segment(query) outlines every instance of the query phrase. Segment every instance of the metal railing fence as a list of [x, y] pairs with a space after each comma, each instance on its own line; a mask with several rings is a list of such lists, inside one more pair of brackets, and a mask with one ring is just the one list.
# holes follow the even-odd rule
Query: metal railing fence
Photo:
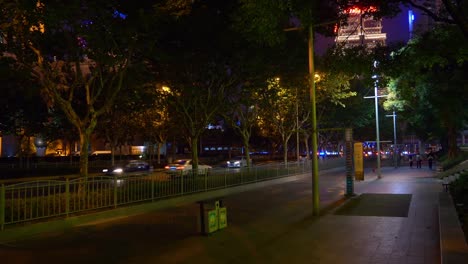
[[[220, 169], [192, 171], [169, 174], [165, 172], [152, 172], [148, 174], [111, 176], [105, 176], [59, 180], [41, 180], [8, 185], [0, 184], [0, 230], [3, 230], [5, 225], [33, 221], [46, 218], [61, 217], [105, 209], [110, 209], [134, 203], [150, 202], [166, 198], [230, 187], [310, 172], [312, 167], [310, 162], [277, 164], [237, 169]], [[344, 166], [344, 159], [332, 159], [320, 162], [320, 169], [326, 169]]]

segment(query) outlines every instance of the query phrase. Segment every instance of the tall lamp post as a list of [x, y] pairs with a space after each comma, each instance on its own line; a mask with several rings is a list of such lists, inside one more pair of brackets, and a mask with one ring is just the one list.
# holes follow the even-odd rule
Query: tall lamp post
[[[314, 70], [314, 40], [313, 25], [311, 24], [308, 28], [308, 52], [309, 74], [309, 90], [311, 103], [312, 135], [312, 179], [313, 211], [313, 215], [318, 216], [320, 212], [319, 207], [319, 196], [320, 198], [319, 189], [318, 162], [317, 152], [318, 152], [317, 128], [316, 109], [315, 68]], [[327, 25], [330, 24], [335, 23], [338, 21], [331, 21], [314, 25], [317, 26]], [[299, 27], [297, 28], [289, 28], [283, 31], [293, 31], [303, 29]]]
[[298, 97], [298, 89], [296, 86], [296, 106], [295, 104], [296, 110], [295, 108], [296, 112], [296, 155], [297, 161], [299, 164], [300, 158], [300, 148], [299, 131], [299, 114]]
[[397, 167], [398, 156], [397, 146], [397, 142], [396, 125], [396, 117], [395, 110], [393, 110], [393, 114], [391, 115], [386, 115], [386, 117], [393, 117], [393, 125], [394, 143], [394, 149], [393, 153], [394, 159], [394, 165], [396, 169]]
[[[377, 156], [376, 154], [377, 162], [377, 176], [380, 180], [381, 176], [381, 165], [380, 140], [379, 123], [378, 102], [378, 98], [381, 97], [387, 97], [387, 95], [378, 95], [378, 76], [376, 75], [371, 76], [374, 80], [374, 96], [368, 96], [363, 98], [374, 98], [375, 103], [375, 107], [376, 127], [376, 140]], [[374, 61], [374, 68], [376, 69], [378, 64], [377, 61]]]
[[380, 155], [381, 157], [380, 148], [380, 141], [379, 122], [378, 103], [378, 83], [377, 76], [374, 78], [376, 78], [374, 84], [374, 94], [376, 123], [376, 133], [377, 161], [377, 174], [378, 178], [381, 178], [381, 162]]
[[319, 191], [318, 162], [317, 151], [318, 153], [317, 130], [316, 107], [316, 100], [315, 77], [314, 60], [313, 31], [313, 27], [311, 24], [309, 27], [308, 50], [309, 74], [309, 78], [310, 98], [312, 107], [311, 111], [312, 117], [312, 177], [313, 208], [313, 215], [318, 216], [320, 212], [319, 207]]

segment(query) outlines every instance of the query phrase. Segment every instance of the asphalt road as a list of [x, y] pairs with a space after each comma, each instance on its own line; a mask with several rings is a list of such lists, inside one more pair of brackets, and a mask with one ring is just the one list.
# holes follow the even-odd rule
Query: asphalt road
[[[209, 243], [210, 237], [201, 237], [199, 230], [199, 208], [197, 204], [191, 204], [185, 206], [152, 212], [132, 217], [127, 217], [105, 221], [92, 225], [76, 227], [64, 233], [46, 234], [24, 241], [18, 241], [5, 245], [0, 245], [0, 259], [8, 261], [4, 263], [166, 263], [176, 263], [192, 253], [189, 252], [197, 249], [192, 242], [199, 239], [201, 248], [205, 242]], [[268, 240], [279, 235], [286, 226], [293, 225], [310, 216], [310, 209], [312, 205], [311, 176], [305, 174], [302, 179], [287, 184], [275, 185], [226, 197], [224, 201], [228, 209], [228, 228], [212, 235], [216, 236], [224, 236], [231, 241], [237, 239], [248, 248], [249, 241], [256, 244], [261, 243], [268, 243]], [[345, 191], [345, 173], [343, 169], [335, 169], [320, 173], [320, 191], [321, 209], [343, 198]], [[288, 215], [278, 219], [278, 215]], [[305, 206], [309, 210], [300, 210]]]

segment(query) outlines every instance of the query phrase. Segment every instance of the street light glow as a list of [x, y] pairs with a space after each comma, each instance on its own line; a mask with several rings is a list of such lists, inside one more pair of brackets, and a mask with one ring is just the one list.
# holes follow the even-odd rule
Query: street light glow
[[169, 93], [171, 93], [171, 89], [167, 86], [162, 86], [162, 88], [161, 88], [164, 92]]

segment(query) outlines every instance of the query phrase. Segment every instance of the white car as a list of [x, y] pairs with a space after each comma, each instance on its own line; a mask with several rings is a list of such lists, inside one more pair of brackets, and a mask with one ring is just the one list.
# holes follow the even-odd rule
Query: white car
[[226, 162], [228, 168], [237, 168], [246, 167], [248, 166], [246, 157], [244, 156], [236, 156]]
[[[190, 159], [180, 159], [178, 160], [177, 160], [172, 163], [165, 166], [166, 171], [170, 172], [171, 173], [175, 173], [182, 172], [182, 174], [187, 174], [188, 172], [192, 170], [192, 160]], [[212, 167], [208, 165], [198, 163], [198, 170], [200, 171], [204, 171], [212, 169]]]

